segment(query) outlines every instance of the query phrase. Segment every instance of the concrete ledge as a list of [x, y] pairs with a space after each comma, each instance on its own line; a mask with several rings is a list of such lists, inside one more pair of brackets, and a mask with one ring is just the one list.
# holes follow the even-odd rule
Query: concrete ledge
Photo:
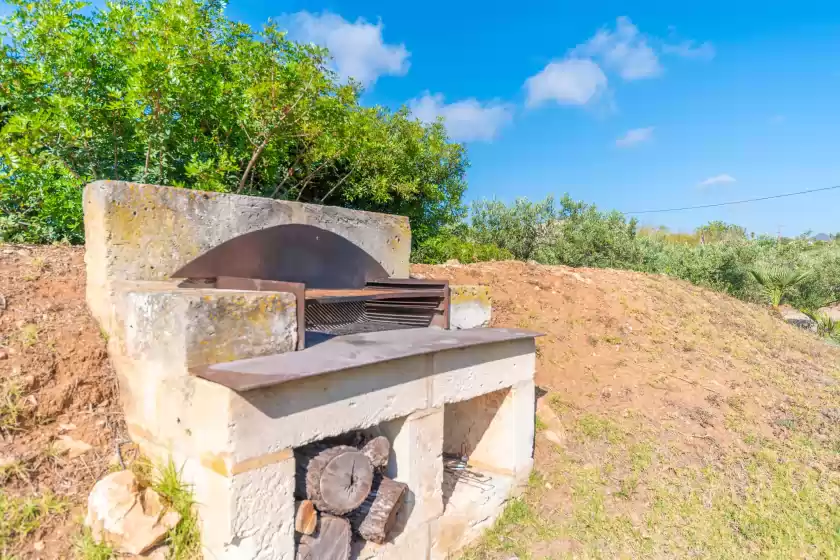
[[520, 382], [532, 380], [535, 369], [535, 342], [533, 337], [480, 347], [461, 349], [438, 353], [434, 356], [432, 386], [429, 406], [436, 407], [448, 403], [462, 401], [509, 387]]

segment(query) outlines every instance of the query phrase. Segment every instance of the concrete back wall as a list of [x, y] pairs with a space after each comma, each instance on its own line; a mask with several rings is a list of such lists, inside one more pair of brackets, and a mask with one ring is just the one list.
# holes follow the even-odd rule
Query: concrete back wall
[[84, 193], [88, 302], [95, 316], [111, 331], [115, 289], [123, 281], [165, 280], [176, 270], [211, 249], [235, 237], [261, 229], [284, 224], [308, 224], [336, 233], [350, 240], [373, 256], [392, 277], [408, 277], [411, 236], [409, 221], [405, 217], [262, 198], [116, 181], [97, 181], [86, 186]]

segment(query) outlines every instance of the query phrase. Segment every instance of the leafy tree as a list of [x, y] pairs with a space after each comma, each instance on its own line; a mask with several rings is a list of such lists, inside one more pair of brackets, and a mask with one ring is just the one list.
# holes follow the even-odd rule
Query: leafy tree
[[537, 260], [541, 262], [551, 261], [550, 248], [559, 225], [559, 216], [556, 211], [553, 198], [549, 197], [543, 201], [534, 203], [524, 198], [519, 198], [510, 207], [497, 200], [490, 201], [482, 200], [474, 203], [472, 209], [472, 227], [475, 238], [481, 243], [494, 245], [511, 253], [517, 260]]
[[397, 213], [409, 216], [418, 243], [465, 215], [461, 203], [467, 159], [461, 145], [449, 142], [442, 124], [425, 125], [413, 119], [405, 108], [397, 111], [359, 105], [360, 88], [354, 83], [341, 83], [329, 67], [327, 50], [290, 41], [270, 20], [260, 32], [225, 18], [220, 0], [119, 0], [85, 13], [83, 3], [75, 0], [11, 0], [16, 9], [0, 26], [0, 216], [0, 237], [41, 241], [82, 241], [80, 187], [93, 179], [121, 179]]
[[729, 224], [722, 221], [712, 221], [707, 224], [698, 228], [695, 233], [699, 237], [706, 243], [714, 243], [718, 242], [744, 240], [747, 238], [746, 229], [740, 226], [733, 224]]

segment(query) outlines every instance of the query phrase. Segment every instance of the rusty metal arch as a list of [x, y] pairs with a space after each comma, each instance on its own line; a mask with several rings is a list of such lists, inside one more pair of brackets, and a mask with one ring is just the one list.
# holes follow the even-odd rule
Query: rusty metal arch
[[208, 251], [182, 267], [173, 274], [173, 278], [205, 279], [226, 276], [303, 283], [310, 289], [355, 289], [365, 287], [366, 283], [388, 278], [388, 272], [370, 254], [344, 237], [315, 226], [299, 224], [289, 224], [276, 226], [248, 233], [231, 239]]

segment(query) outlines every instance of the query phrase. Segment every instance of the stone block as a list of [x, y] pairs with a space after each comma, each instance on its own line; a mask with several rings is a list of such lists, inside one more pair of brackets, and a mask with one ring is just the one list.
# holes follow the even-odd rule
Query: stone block
[[440, 516], [443, 511], [443, 497], [442, 493], [443, 473], [442, 455], [444, 436], [444, 412], [442, 407], [420, 410], [405, 418], [380, 425], [380, 430], [392, 443], [392, 455], [386, 474], [393, 479], [407, 484], [409, 489], [403, 508], [399, 513], [397, 523], [397, 531], [410, 529], [416, 527]]
[[480, 285], [450, 285], [450, 329], [464, 329], [489, 327], [491, 319], [491, 301], [489, 287]]
[[182, 470], [182, 478], [191, 485], [196, 503], [200, 524], [204, 557], [225, 560], [293, 560], [295, 556], [294, 529], [294, 493], [295, 461], [290, 450], [282, 460], [237, 474], [223, 474], [192, 458], [183, 459], [178, 464]]
[[290, 351], [295, 348], [297, 336], [295, 299], [292, 294], [225, 290], [198, 290], [160, 287], [154, 284], [144, 289], [124, 293], [125, 308], [121, 348], [113, 354], [129, 433], [142, 446], [176, 450], [187, 455], [222, 457], [226, 469], [232, 469], [234, 445], [229, 436], [232, 404], [239, 396], [225, 387], [191, 376], [188, 371], [190, 367]]

